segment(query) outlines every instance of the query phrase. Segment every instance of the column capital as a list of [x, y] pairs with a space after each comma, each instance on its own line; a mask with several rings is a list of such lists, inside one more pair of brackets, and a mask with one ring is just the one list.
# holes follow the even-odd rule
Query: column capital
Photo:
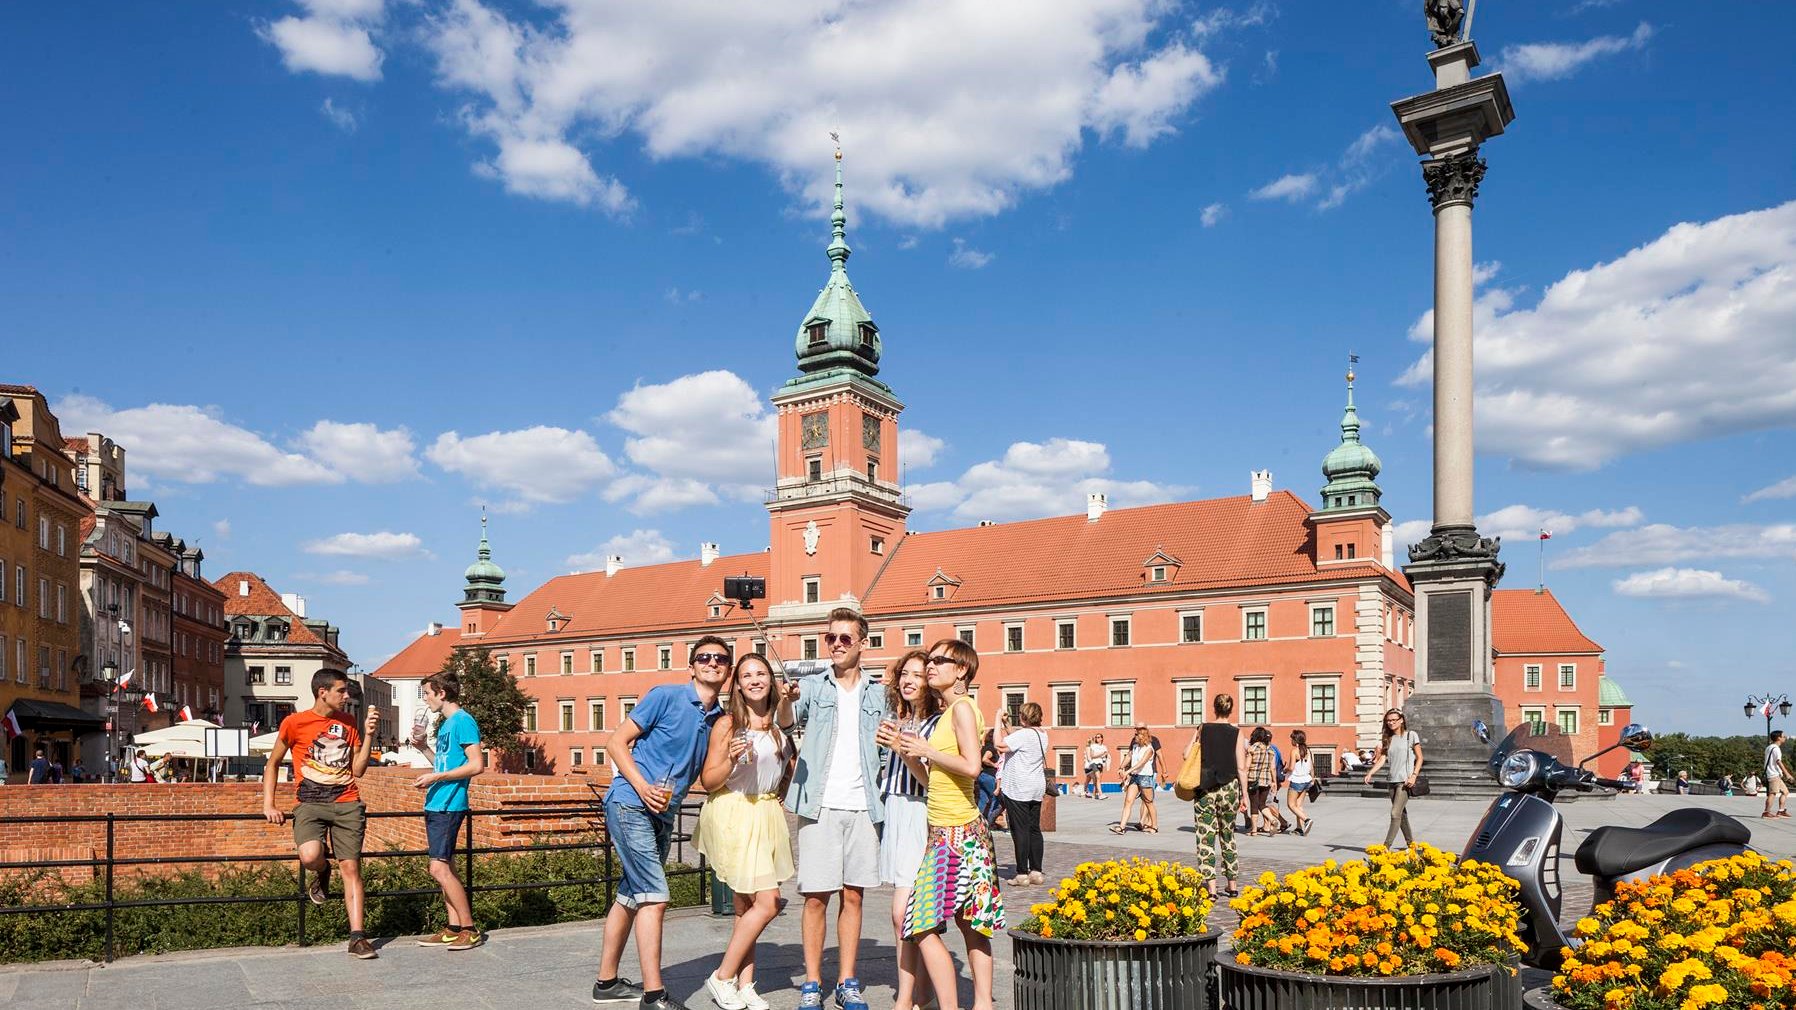
[[1437, 211], [1448, 205], [1462, 203], [1470, 206], [1477, 196], [1479, 186], [1488, 165], [1474, 150], [1433, 159], [1422, 163], [1422, 173], [1433, 207]]

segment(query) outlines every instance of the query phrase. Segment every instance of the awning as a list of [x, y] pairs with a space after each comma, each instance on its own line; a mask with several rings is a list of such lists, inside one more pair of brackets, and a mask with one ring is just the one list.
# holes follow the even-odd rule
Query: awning
[[106, 719], [60, 702], [33, 699], [16, 699], [8, 711], [17, 719], [21, 728], [45, 732], [71, 730], [81, 733], [105, 731]]

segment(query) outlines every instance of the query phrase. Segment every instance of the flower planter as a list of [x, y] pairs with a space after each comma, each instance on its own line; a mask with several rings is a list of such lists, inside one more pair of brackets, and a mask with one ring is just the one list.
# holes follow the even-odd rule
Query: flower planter
[[1218, 960], [1220, 1010], [1408, 1010], [1415, 1007], [1430, 1010], [1515, 1010], [1522, 1005], [1522, 985], [1513, 966], [1484, 966], [1460, 972], [1409, 976], [1375, 977], [1313, 975], [1238, 964], [1230, 956]]
[[1523, 995], [1523, 1005], [1526, 1010], [1561, 1010], [1560, 1004], [1556, 1001], [1552, 988], [1548, 986], [1539, 986], [1528, 990]]
[[1135, 942], [1064, 940], [1014, 930], [1009, 933], [1013, 944], [1014, 979], [1013, 998], [1015, 1010], [1208, 1010], [1210, 1003], [1208, 988], [1221, 931], [1213, 930], [1200, 936]]

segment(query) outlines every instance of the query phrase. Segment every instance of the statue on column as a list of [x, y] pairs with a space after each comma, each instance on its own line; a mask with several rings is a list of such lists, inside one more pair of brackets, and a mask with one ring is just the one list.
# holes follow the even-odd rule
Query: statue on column
[[1444, 48], [1459, 43], [1465, 13], [1462, 0], [1423, 0], [1424, 14], [1432, 40], [1436, 48]]

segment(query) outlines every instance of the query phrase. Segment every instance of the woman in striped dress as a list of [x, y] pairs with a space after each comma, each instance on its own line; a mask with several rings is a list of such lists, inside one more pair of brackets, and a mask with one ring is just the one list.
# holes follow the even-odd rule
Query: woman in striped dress
[[881, 782], [885, 812], [879, 855], [880, 881], [893, 886], [892, 913], [895, 936], [900, 937], [897, 986], [893, 1010], [910, 1010], [915, 1006], [917, 946], [903, 939], [903, 925], [910, 894], [924, 856], [928, 832], [926, 786], [929, 770], [919, 758], [902, 756], [895, 748], [904, 736], [928, 737], [936, 727], [939, 702], [925, 680], [927, 652], [920, 649], [908, 652], [896, 663], [897, 675], [887, 689], [887, 705], [893, 716], [880, 725], [878, 743], [889, 750]]
[[976, 651], [957, 638], [941, 640], [930, 648], [927, 663], [928, 684], [942, 702], [943, 712], [929, 737], [902, 737], [897, 747], [906, 757], [923, 759], [929, 767], [927, 788], [928, 844], [909, 899], [902, 934], [916, 944], [942, 1010], [959, 1010], [956, 969], [942, 934], [951, 919], [958, 926], [967, 946], [967, 960], [973, 980], [973, 1010], [991, 1010], [993, 1003], [992, 936], [1005, 925], [990, 832], [974, 801], [974, 781], [980, 770], [979, 745], [985, 726], [967, 692], [980, 664]]

